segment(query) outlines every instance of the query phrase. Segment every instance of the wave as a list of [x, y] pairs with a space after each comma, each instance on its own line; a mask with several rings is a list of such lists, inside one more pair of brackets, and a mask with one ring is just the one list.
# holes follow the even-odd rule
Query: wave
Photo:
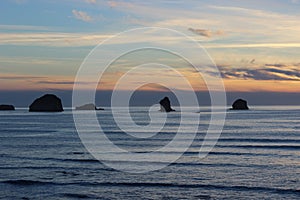
[[88, 154], [88, 152], [70, 152], [68, 153], [67, 154], [79, 155]]
[[61, 158], [54, 158], [44, 157], [46, 158], [40, 157], [35, 157], [19, 156], [13, 156], [6, 154], [1, 154], [0, 157], [6, 157], [10, 158], [25, 159], [34, 160], [51, 161], [57, 161], [74, 162], [99, 162], [98, 160], [94, 159], [73, 159], [69, 158], [71, 159]]
[[171, 163], [170, 166], [181, 166], [185, 167], [190, 166], [197, 166], [202, 167], [200, 166], [207, 167], [242, 167], [247, 168], [245, 167], [254, 168], [252, 167], [259, 168], [263, 168], [270, 167], [270, 165], [266, 165], [250, 164], [241, 164], [225, 163]]
[[[115, 169], [103, 166], [103, 164], [100, 168], [98, 164], [97, 166], [85, 167], [56, 167], [49, 167], [47, 166], [43, 167], [27, 166], [21, 167], [23, 166], [17, 167], [0, 167], [0, 169], [9, 170], [9, 169], [18, 170], [24, 169], [41, 170], [56, 170], [55, 172], [60, 174], [76, 176], [81, 174], [72, 172], [72, 170], [78, 170], [76, 171], [83, 170], [92, 170], [113, 171], [117, 171]], [[261, 165], [255, 164], [245, 164], [223, 163], [175, 163], [157, 162], [144, 162], [143, 163], [148, 164], [158, 164], [156, 165], [162, 164], [166, 164], [170, 166], [182, 167], [197, 166], [202, 167], [200, 166], [207, 167], [249, 167], [253, 168], [253, 167], [257, 168], [261, 168], [270, 167], [270, 165], [265, 165], [259, 164]], [[130, 161], [129, 161], [115, 161], [115, 163], [134, 163]], [[141, 163], [143, 162], [135, 162], [136, 163]], [[113, 163], [113, 160], [109, 162]], [[70, 172], [67, 171], [70, 170]]]
[[[261, 153], [257, 153], [241, 152], [217, 152], [211, 151], [213, 152], [209, 152], [209, 155], [225, 155], [240, 156], [275, 156], [278, 154], [273, 154]], [[197, 153], [198, 155], [198, 152]]]
[[85, 194], [71, 193], [64, 193], [60, 194], [60, 196], [69, 198], [84, 199], [95, 199], [96, 197], [92, 195]]
[[[169, 183], [147, 182], [76, 182], [66, 183], [46, 182], [30, 180], [9, 180], [0, 182], [1, 183], [17, 185], [26, 186], [47, 185], [51, 184], [56, 185], [73, 185], [92, 186], [96, 186], [119, 187], [156, 187], [161, 188], [159, 187], [180, 188], [195, 188], [224, 190], [247, 191], [256, 191], [278, 193], [282, 194], [283, 193], [290, 193], [300, 195], [300, 189], [284, 188], [277, 188], [269, 187], [255, 186], [233, 185], [232, 186], [228, 185], [221, 185], [215, 184], [217, 185], [207, 184], [191, 184]], [[80, 194], [70, 194], [63, 194], [68, 196], [77, 195], [82, 195]], [[91, 198], [84, 194], [84, 198]]]
[[266, 138], [261, 139], [257, 138], [221, 138], [217, 140], [220, 142], [251, 142], [268, 143], [296, 143], [300, 143], [300, 140], [294, 139], [282, 139]]
[[60, 159], [61, 161], [72, 162], [77, 162], [92, 163], [98, 163], [101, 161], [94, 159]]
[[[0, 183], [4, 184], [8, 184], [20, 186], [33, 186], [56, 185], [72, 185], [89, 186], [96, 187], [100, 186], [109, 187], [135, 187], [142, 188], [140, 187], [150, 188], [148, 187], [157, 188], [196, 188], [218, 190], [244, 191], [249, 192], [253, 191], [256, 192], [266, 192], [284, 194], [293, 194], [300, 195], [300, 189], [286, 188], [267, 187], [257, 186], [235, 185], [201, 184], [188, 184], [172, 183], [150, 182], [82, 182], [84, 181], [76, 182], [64, 183], [50, 182], [46, 182], [34, 180], [25, 180], [21, 179], [19, 180], [11, 180], [1, 181]], [[61, 194], [66, 197], [81, 198], [93, 198], [92, 196], [84, 194], [70, 193]]]
[[[191, 188], [212, 189], [223, 190], [244, 191], [255, 191], [278, 193], [282, 194], [285, 193], [296, 194], [300, 194], [300, 190], [296, 189], [279, 188], [265, 187], [254, 186], [232, 185], [234, 186], [226, 185], [221, 185], [199, 184], [187, 184], [167, 183], [145, 182], [103, 182], [101, 183], [93, 183], [90, 185], [113, 187], [155, 187], [162, 188], [160, 187], [179, 188]], [[81, 183], [85, 185], [88, 184], [89, 186], [89, 183]]]
[[[219, 152], [212, 151], [207, 154], [212, 155], [221, 155], [238, 156], [278, 156], [278, 154], [270, 154], [258, 152], [257, 153], [241, 152], [227, 152], [225, 151]], [[198, 156], [200, 152], [196, 151], [187, 151], [183, 153], [185, 154], [183, 155]], [[164, 152], [167, 153], [180, 153], [178, 152]]]
[[[45, 161], [64, 162], [68, 162], [75, 163], [73, 162], [84, 163], [100, 163], [102, 162], [98, 160], [93, 158], [62, 158], [40, 157], [18, 156], [6, 154], [0, 154], [0, 157], [5, 158], [9, 158], [30, 160]], [[219, 151], [213, 151], [208, 153], [210, 155], [214, 155], [219, 156], [217, 155], [230, 156], [255, 156], [253, 157], [259, 156], [270, 157], [283, 156], [275, 153], [251, 152], [241, 152]], [[294, 150], [300, 148], [300, 146], [270, 146], [250, 145], [217, 145], [217, 147], [226, 148], [257, 148], [286, 149], [290, 149]], [[183, 155], [188, 156], [198, 156], [200, 152], [196, 150], [197, 151], [187, 151], [183, 153]], [[157, 151], [157, 154], [167, 154], [165, 155], [172, 154], [179, 154], [182, 152], [176, 151], [167, 151], [161, 152]], [[148, 153], [152, 151], [150, 151], [137, 151], [134, 153]], [[112, 162], [132, 162], [130, 161], [109, 161]], [[16, 168], [25, 168], [21, 166], [19, 167]], [[165, 162], [161, 161], [160, 164]], [[191, 163], [185, 163], [188, 165]], [[40, 167], [43, 168], [48, 168], [46, 167]], [[31, 167], [29, 166], [24, 166], [27, 167]], [[10, 168], [8, 167], [3, 167], [6, 168]], [[147, 162], [142, 162], [145, 163]], [[148, 162], [151, 163], [153, 162]], [[0, 169], [2, 168], [1, 166]]]
[[[221, 142], [247, 142], [252, 143], [250, 142], [263, 143], [299, 143], [300, 145], [300, 140], [295, 138], [296, 139], [291, 139], [263, 138], [264, 139], [256, 138], [220, 138], [216, 141]], [[154, 142], [158, 141], [160, 142], [171, 141], [172, 139], [173, 138], [165, 137], [160, 137], [156, 138], [148, 138], [144, 140], [140, 140], [149, 142], [149, 145], [157, 146], [157, 144], [150, 144], [150, 142]], [[127, 140], [130, 138], [126, 137], [114, 137], [110, 135], [110, 136], [112, 140], [121, 141], [126, 141], [130, 142], [135, 140], [131, 138], [133, 140]], [[192, 141], [197, 142], [203, 142], [204, 140], [203, 138], [196, 138]], [[188, 140], [190, 139], [180, 139], [180, 141], [183, 141]], [[160, 136], [165, 136], [168, 135], [164, 133]], [[169, 134], [177, 134], [173, 132]], [[211, 140], [207, 139], [205, 140], [210, 141]], [[205, 136], [205, 134], [202, 135]]]
[[8, 180], [0, 182], [1, 183], [16, 185], [23, 186], [41, 185], [52, 184], [52, 182], [44, 182], [40, 181], [28, 180]]
[[[12, 128], [10, 129], [1, 129], [2, 134], [3, 133], [5, 132], [17, 134], [18, 133], [28, 133], [29, 136], [32, 133], [54, 133], [58, 131], [54, 130], [48, 130], [42, 129], [44, 130], [28, 129], [21, 128], [19, 129]], [[10, 135], [10, 137], [26, 137], [26, 135]]]
[[216, 145], [216, 147], [225, 148], [255, 148], [272, 149], [277, 149], [292, 150], [296, 150], [300, 149], [300, 146], [292, 145]]

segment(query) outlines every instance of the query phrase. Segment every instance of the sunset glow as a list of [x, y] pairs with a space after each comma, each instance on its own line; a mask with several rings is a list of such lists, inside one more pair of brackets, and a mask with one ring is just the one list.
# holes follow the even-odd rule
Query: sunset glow
[[[86, 1], [82, 0], [72, 1], [23, 1], [2, 1], [0, 19], [0, 68], [1, 72], [0, 81], [0, 90], [46, 90], [50, 89], [71, 90], [73, 86], [75, 75], [84, 59], [95, 46], [118, 33], [132, 28], [150, 26], [168, 28], [182, 32], [196, 41], [206, 49], [220, 71], [227, 91], [247, 91], [300, 92], [299, 82], [300, 78], [299, 65], [300, 39], [299, 16], [298, 12], [300, 7], [299, 1], [263, 1], [254, 1], [250, 4], [246, 2], [230, 2], [218, 1], [202, 2], [192, 1], [188, 3], [184, 1], [171, 2], [167, 1], [142, 3], [137, 1]], [[124, 71], [124, 63], [117, 63], [114, 67], [114, 71], [106, 74], [103, 83], [99, 85], [99, 89], [111, 90], [114, 86], [114, 82]], [[195, 76], [189, 66], [181, 65], [180, 70], [191, 82], [195, 89], [201, 91], [206, 90], [206, 86], [199, 76]], [[157, 35], [154, 39], [158, 43], [167, 41], [171, 43], [185, 48], [185, 44], [173, 37], [168, 38]], [[160, 75], [154, 70], [149, 70], [156, 79], [167, 78], [168, 74]], [[22, 18], [12, 18], [21, 10], [26, 10]], [[121, 40], [112, 45], [131, 45]], [[89, 80], [81, 87], [89, 90]], [[174, 82], [174, 88], [183, 89], [179, 83]], [[160, 89], [145, 87], [143, 89], [152, 90]], [[170, 58], [170, 66], [175, 63]], [[135, 63], [125, 63], [129, 66]], [[137, 37], [136, 41], [142, 39]], [[122, 88], [126, 90], [125, 84]]]

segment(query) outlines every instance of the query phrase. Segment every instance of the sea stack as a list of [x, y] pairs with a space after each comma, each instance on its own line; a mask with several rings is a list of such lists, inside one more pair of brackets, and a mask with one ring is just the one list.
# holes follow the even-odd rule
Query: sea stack
[[15, 110], [15, 107], [12, 105], [7, 105], [4, 104], [0, 105], [0, 111], [8, 111]]
[[96, 104], [89, 103], [91, 104], [87, 104], [80, 106], [76, 107], [76, 110], [105, 110], [102, 108], [98, 108], [94, 105]]
[[247, 103], [247, 101], [242, 99], [239, 99], [235, 101], [232, 106], [231, 110], [249, 110]]
[[159, 110], [162, 112], [170, 112], [175, 111], [175, 110], [171, 108], [171, 106], [170, 101], [168, 97], [163, 98], [160, 102], [159, 101], [161, 109]]
[[56, 96], [56, 95], [51, 94], [47, 94], [37, 99], [31, 104], [29, 108], [29, 112], [62, 112], [63, 110], [61, 99]]

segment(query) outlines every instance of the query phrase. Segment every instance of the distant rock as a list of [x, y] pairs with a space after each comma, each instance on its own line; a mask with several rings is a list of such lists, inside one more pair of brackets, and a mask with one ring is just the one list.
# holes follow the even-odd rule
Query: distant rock
[[105, 110], [102, 108], [98, 108], [94, 105], [96, 104], [89, 103], [91, 104], [87, 104], [80, 106], [76, 107], [76, 110]]
[[247, 103], [248, 102], [242, 99], [239, 99], [235, 101], [232, 106], [231, 110], [249, 110]]
[[47, 94], [37, 99], [31, 104], [29, 108], [29, 112], [60, 112], [64, 111], [63, 108], [62, 104], [61, 99], [56, 96], [56, 95], [51, 94]]
[[170, 112], [175, 111], [175, 110], [171, 108], [171, 106], [170, 101], [168, 97], [166, 97], [159, 102], [161, 107], [160, 111], [163, 112]]
[[2, 104], [1, 106], [0, 104], [0, 111], [4, 111], [15, 110], [15, 107], [12, 105], [6, 105]]

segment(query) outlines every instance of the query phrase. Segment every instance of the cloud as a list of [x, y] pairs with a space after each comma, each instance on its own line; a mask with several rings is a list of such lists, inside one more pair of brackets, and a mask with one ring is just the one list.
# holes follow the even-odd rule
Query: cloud
[[275, 18], [290, 17], [287, 15], [281, 14], [274, 12], [267, 11], [265, 10], [253, 9], [241, 7], [229, 6], [218, 6], [212, 5], [214, 6], [209, 6], [210, 8], [215, 9], [221, 11], [226, 11], [239, 13], [244, 14], [251, 16], [267, 18], [270, 18], [275, 17]]
[[51, 32], [47, 33], [0, 33], [0, 44], [7, 45], [19, 45], [42, 46], [91, 46], [96, 45], [100, 42], [112, 36], [113, 35], [105, 34], [93, 34], [73, 33]]
[[299, 70], [300, 64], [289, 65], [281, 64], [265, 64], [265, 65], [258, 68], [253, 69], [237, 68], [230, 68], [227, 66], [218, 66], [221, 72], [222, 77], [226, 79], [234, 79], [255, 80], [269, 80], [290, 81], [300, 81], [300, 72]]
[[[72, 85], [76, 82], [73, 81], [68, 81], [64, 80], [56, 81], [49, 80], [49, 77], [43, 76], [33, 76], [23, 75], [9, 74], [5, 74], [7, 75], [2, 75], [0, 76], [0, 80], [23, 80], [31, 82], [35, 84], [47, 84], [68, 85]], [[91, 84], [94, 82], [90, 82], [86, 81], [88, 82], [77, 82], [79, 84]], [[53, 77], [56, 78], [57, 80], [57, 77]]]
[[[7, 45], [17, 45], [40, 46], [90, 46], [94, 46], [107, 39], [116, 35], [111, 34], [79, 33], [64, 33], [60, 32], [38, 33], [0, 33], [0, 44]], [[128, 37], [124, 36], [115, 37], [114, 40], [109, 41], [108, 44], [124, 44], [143, 43], [147, 42], [160, 43], [166, 44], [167, 41], [169, 45], [170, 44], [177, 44], [182, 43], [182, 38], [180, 41], [180, 36], [171, 36], [166, 34], [162, 35], [161, 32], [156, 32], [146, 38], [144, 34], [140, 34], [139, 32], [131, 34], [131, 39], [128, 39]]]
[[31, 76], [15, 75], [3, 75], [1, 76], [0, 77], [0, 81], [1, 79], [4, 80], [25, 80], [38, 79], [42, 79], [46, 77], [40, 76]]
[[87, 12], [79, 11], [74, 9], [73, 11], [72, 9], [72, 12], [75, 18], [86, 22], [90, 22], [93, 21], [93, 18], [86, 13]]
[[251, 43], [243, 44], [239, 43], [223, 44], [214, 44], [212, 43], [208, 44], [204, 44], [202, 45], [206, 48], [243, 48], [298, 48], [300, 47], [300, 43], [294, 42], [289, 42], [285, 43]]
[[198, 35], [199, 35], [210, 38], [214, 36], [219, 36], [224, 35], [224, 32], [220, 30], [214, 31], [203, 29], [199, 29], [189, 28], [188, 30]]
[[[206, 38], [211, 37], [213, 31], [209, 31], [217, 27], [221, 30], [226, 31], [226, 35], [230, 35], [232, 41], [244, 41], [245, 43], [244, 48], [249, 43], [251, 48], [252, 46], [263, 47], [262, 45], [266, 45], [273, 44], [279, 41], [282, 43], [281, 47], [289, 47], [287, 43], [295, 43], [299, 41], [300, 29], [298, 25], [299, 19], [299, 15], [286, 12], [275, 12], [269, 11], [268, 7], [260, 9], [251, 9], [247, 8], [230, 6], [204, 5], [199, 6], [199, 1], [190, 2], [190, 9], [185, 9], [181, 7], [168, 6], [164, 4], [157, 5], [156, 3], [151, 4], [143, 2], [131, 1], [131, 3], [123, 1], [107, 1], [106, 5], [118, 10], [126, 14], [134, 16], [139, 19], [143, 19], [145, 26], [153, 26], [171, 28], [182, 31], [192, 27], [196, 34], [202, 34]], [[198, 33], [197, 32], [195, 27], [206, 27], [209, 29], [199, 29]], [[215, 35], [222, 35], [222, 32], [216, 31]], [[231, 48], [229, 45], [224, 48]], [[251, 44], [255, 42], [259, 44], [255, 44], [251, 45]]]
[[[92, 33], [79, 33], [57, 32], [31, 33], [0, 33], [0, 45], [16, 45], [39, 46], [56, 46], [60, 47], [71, 46], [94, 46], [107, 39], [115, 35], [114, 34]], [[206, 43], [201, 44], [207, 49], [240, 48], [300, 48], [300, 43], [249, 43], [245, 44], [235, 43], [228, 44]], [[156, 34], [146, 40], [150, 41], [161, 42], [166, 43], [166, 41], [171, 42], [178, 45], [181, 41], [175, 35], [174, 37], [163, 35]], [[142, 35], [135, 35], [134, 40], [129, 41], [121, 38], [114, 40], [113, 44], [123, 44], [135, 42], [145, 42], [145, 37]]]
[[65, 85], [73, 85], [74, 83], [74, 81], [39, 81], [34, 83], [41, 84], [48, 84], [46, 85], [50, 84]]
[[11, 31], [53, 31], [53, 28], [48, 27], [44, 26], [36, 26], [20, 25], [6, 25], [0, 24], [0, 30]]
[[[38, 81], [34, 83], [40, 84], [55, 85], [74, 85], [75, 83], [74, 81]], [[76, 82], [77, 85], [78, 84], [87, 85], [92, 84], [96, 84], [93, 82]]]
[[36, 65], [37, 66], [50, 66], [67, 65], [72, 63], [74, 65], [81, 61], [81, 59], [80, 58], [76, 58], [70, 57], [72, 58], [67, 58], [51, 57], [53, 58], [45, 57], [33, 57], [27, 56], [29, 57], [23, 56], [0, 56], [0, 67], [2, 66], [6, 66], [6, 68], [8, 63], [8, 66], [17, 66], [15, 65], [24, 66], [22, 65], [32, 66]]

